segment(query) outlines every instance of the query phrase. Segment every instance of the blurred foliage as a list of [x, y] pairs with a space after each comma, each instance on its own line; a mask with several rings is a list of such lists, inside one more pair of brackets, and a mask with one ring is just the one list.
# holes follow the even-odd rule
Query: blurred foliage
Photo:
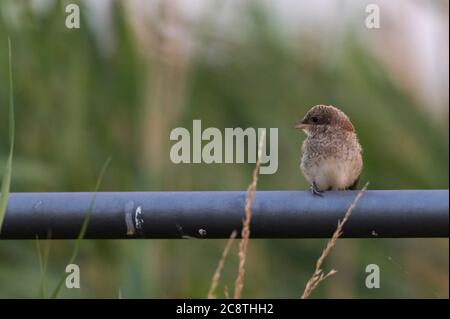
[[[364, 151], [365, 166], [362, 181], [370, 180], [372, 189], [448, 188], [448, 118], [438, 123], [425, 112], [426, 108], [397, 87], [357, 35], [351, 32], [331, 51], [312, 36], [300, 36], [294, 44], [285, 40], [269, 12], [256, 5], [245, 6], [241, 14], [246, 21], [238, 37], [231, 40], [211, 24], [211, 15], [189, 27], [199, 47], [190, 55], [170, 51], [170, 44], [156, 25], [148, 25], [143, 37], [137, 35], [121, 1], [114, 1], [112, 31], [115, 43], [114, 50], [105, 51], [82, 12], [81, 30], [69, 30], [64, 27], [64, 1], [56, 1], [50, 9], [38, 15], [33, 12], [30, 3], [3, 0], [0, 4], [0, 137], [0, 170], [4, 165], [8, 152], [7, 107], [8, 103], [7, 36], [12, 38], [16, 113], [16, 148], [11, 191], [92, 191], [101, 166], [107, 157], [112, 156], [112, 162], [103, 182], [102, 191], [171, 190], [227, 190], [246, 189], [253, 166], [248, 164], [197, 165], [173, 165], [169, 158], [169, 131], [176, 126], [191, 127], [193, 119], [202, 119], [202, 127], [279, 127], [279, 166], [277, 174], [260, 176], [259, 189], [305, 189], [307, 185], [298, 168], [302, 136], [292, 128], [294, 121], [305, 113], [312, 105], [324, 103], [339, 106], [348, 114], [357, 128]], [[117, 297], [120, 291], [124, 298], [205, 297], [215, 268], [224, 246], [225, 241], [136, 241], [83, 241], [77, 262], [82, 269], [81, 290], [62, 291], [62, 297]], [[448, 239], [394, 239], [352, 240], [340, 240], [327, 264], [340, 272], [319, 287], [313, 297], [444, 297], [448, 297]], [[244, 297], [299, 297], [324, 244], [325, 240], [253, 240], [250, 244]], [[39, 265], [34, 243], [30, 241], [2, 241], [0, 245], [0, 297], [38, 297]], [[53, 241], [51, 247], [46, 286], [54, 287], [73, 246], [69, 241]], [[369, 290], [364, 285], [366, 264], [379, 264], [383, 273], [381, 289]], [[235, 254], [227, 260], [222, 282], [232, 288], [237, 268], [237, 258]], [[159, 23], [164, 23], [167, 14], [162, 7]]]

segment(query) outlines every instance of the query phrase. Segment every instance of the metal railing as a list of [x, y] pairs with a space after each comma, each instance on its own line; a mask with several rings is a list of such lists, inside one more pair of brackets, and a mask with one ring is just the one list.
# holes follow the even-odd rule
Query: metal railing
[[[113, 192], [97, 193], [85, 239], [166, 238], [228, 238], [233, 230], [241, 230], [246, 192], [236, 191], [208, 192]], [[373, 190], [367, 191], [355, 209], [344, 229], [343, 237], [352, 238], [397, 238], [426, 237], [449, 237], [449, 190]], [[251, 238], [325, 238], [331, 236], [336, 227], [338, 220], [342, 218], [356, 195], [357, 191], [326, 192], [324, 197], [316, 197], [305, 191], [258, 191], [252, 210]], [[0, 239], [45, 239], [50, 233], [52, 239], [76, 239], [95, 193], [11, 193]]]

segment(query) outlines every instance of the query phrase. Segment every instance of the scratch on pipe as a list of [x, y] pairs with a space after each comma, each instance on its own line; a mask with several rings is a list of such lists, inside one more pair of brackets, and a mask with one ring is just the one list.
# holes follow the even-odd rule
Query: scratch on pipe
[[184, 239], [194, 239], [195, 237], [190, 236], [185, 233], [181, 225], [177, 223], [175, 225], [179, 233], [181, 238]]
[[136, 209], [135, 216], [135, 226], [138, 231], [141, 230], [143, 230], [143, 226], [144, 222], [142, 215], [142, 206], [138, 206]]

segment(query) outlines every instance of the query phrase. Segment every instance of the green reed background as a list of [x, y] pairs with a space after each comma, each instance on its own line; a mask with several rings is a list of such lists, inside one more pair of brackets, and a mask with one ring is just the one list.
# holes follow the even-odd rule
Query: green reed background
[[[293, 123], [313, 105], [323, 103], [339, 106], [352, 118], [364, 149], [365, 166], [362, 181], [370, 180], [372, 189], [427, 189], [448, 188], [448, 115], [437, 121], [414, 98], [398, 88], [356, 34], [348, 32], [343, 43], [329, 51], [316, 37], [302, 36], [294, 43], [285, 41], [270, 12], [253, 2], [245, 7], [245, 26], [234, 40], [226, 39], [212, 23], [216, 8], [192, 25], [187, 25], [200, 47], [187, 55], [178, 42], [165, 38], [158, 27], [171, 17], [163, 5], [157, 19], [146, 25], [140, 35], [132, 28], [133, 20], [120, 1], [114, 2], [113, 29], [115, 48], [105, 53], [98, 38], [89, 26], [82, 6], [81, 30], [69, 30], [64, 27], [65, 14], [62, 1], [56, 1], [47, 13], [37, 16], [31, 9], [30, 2], [1, 0], [0, 6], [0, 172], [2, 176], [9, 149], [8, 118], [8, 35], [13, 42], [13, 70], [15, 83], [16, 133], [13, 177], [11, 188], [12, 192], [93, 191], [102, 164], [111, 155], [112, 161], [102, 183], [101, 191], [245, 190], [250, 180], [253, 166], [248, 164], [196, 165], [173, 165], [169, 157], [169, 131], [176, 126], [191, 127], [193, 119], [201, 119], [203, 127], [279, 127], [279, 169], [275, 175], [261, 175], [258, 189], [306, 189], [307, 185], [298, 168], [302, 135], [293, 129]], [[77, 261], [81, 268], [81, 289], [61, 290], [61, 297], [117, 297], [120, 291], [123, 298], [205, 297], [215, 268], [226, 242], [217, 240], [201, 241], [131, 240], [127, 241], [83, 241]], [[339, 241], [326, 266], [336, 268], [339, 272], [318, 288], [313, 297], [424, 297], [429, 298], [448, 297], [448, 239], [345, 239]], [[250, 244], [244, 297], [299, 297], [326, 240], [252, 240]], [[1, 241], [0, 246], [0, 297], [38, 297], [40, 275], [35, 243], [31, 241]], [[72, 251], [73, 241], [53, 241], [51, 247], [46, 283], [48, 292], [55, 286]], [[365, 265], [377, 263], [381, 269], [381, 289], [365, 289]], [[231, 291], [237, 268], [235, 248], [227, 261], [219, 291], [226, 283]], [[15, 16], [11, 17], [11, 5], [16, 7]]]

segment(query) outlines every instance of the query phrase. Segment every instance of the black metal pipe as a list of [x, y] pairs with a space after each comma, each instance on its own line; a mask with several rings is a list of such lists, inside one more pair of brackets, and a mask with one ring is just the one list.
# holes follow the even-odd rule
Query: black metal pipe
[[[214, 192], [131, 192], [97, 193], [93, 211], [85, 238], [90, 239], [159, 238], [228, 238], [233, 230], [240, 230], [245, 213], [244, 208], [246, 193], [240, 191]], [[354, 238], [449, 237], [449, 190], [380, 190], [366, 192], [357, 206], [345, 227], [343, 237]], [[257, 191], [252, 211], [251, 238], [321, 238], [330, 237], [356, 195], [357, 191], [333, 192], [326, 192], [324, 197], [316, 197], [305, 191]], [[94, 193], [11, 193], [0, 239], [46, 239], [51, 229], [51, 239], [76, 239], [93, 198]]]

